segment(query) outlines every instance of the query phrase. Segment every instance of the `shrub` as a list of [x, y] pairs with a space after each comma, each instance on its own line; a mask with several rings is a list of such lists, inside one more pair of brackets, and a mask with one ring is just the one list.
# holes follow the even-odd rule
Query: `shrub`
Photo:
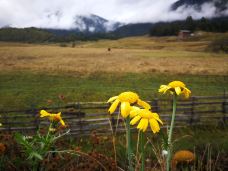
[[214, 52], [223, 52], [228, 53], [228, 38], [224, 37], [226, 38], [220, 38], [213, 41], [208, 45], [207, 50]]
[[59, 46], [62, 47], [67, 47], [67, 44], [63, 43], [60, 43]]

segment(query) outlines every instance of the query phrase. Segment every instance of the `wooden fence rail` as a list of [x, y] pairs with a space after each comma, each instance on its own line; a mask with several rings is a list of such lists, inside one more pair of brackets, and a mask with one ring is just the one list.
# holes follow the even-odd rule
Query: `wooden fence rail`
[[[12, 111], [0, 111], [0, 122], [4, 126], [0, 127], [0, 131], [13, 132], [11, 131], [29, 132], [38, 130], [38, 128], [47, 126], [48, 122], [47, 120], [39, 118], [39, 111], [43, 109], [47, 110], [51, 112], [62, 112], [62, 116], [65, 121], [69, 126], [71, 135], [86, 135], [91, 133], [91, 131], [95, 130], [99, 133], [111, 133], [111, 125], [113, 130], [115, 130], [120, 132], [125, 130], [125, 126], [123, 120], [118, 118], [118, 114], [117, 112], [111, 115], [110, 116], [107, 112], [109, 104], [102, 102], [94, 102], [82, 103], [76, 102], [78, 103], [70, 103], [64, 106], [58, 107], [33, 109]], [[177, 105], [176, 126], [187, 126], [203, 124], [209, 125], [210, 124], [217, 125], [226, 124], [228, 116], [228, 96], [225, 95], [221, 96], [206, 96], [208, 97], [196, 96], [192, 97], [186, 100], [179, 100]], [[157, 112], [160, 116], [163, 121], [165, 126], [170, 122], [172, 109], [172, 101], [165, 99], [160, 99], [156, 98], [149, 102], [152, 106], [153, 112]], [[117, 130], [116, 130], [116, 126], [117, 122], [118, 124]]]

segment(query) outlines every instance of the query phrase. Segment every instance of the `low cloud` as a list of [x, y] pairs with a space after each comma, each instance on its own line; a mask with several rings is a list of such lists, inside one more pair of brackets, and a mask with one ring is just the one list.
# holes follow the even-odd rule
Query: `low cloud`
[[[216, 9], [213, 3], [207, 3], [203, 4], [200, 11], [190, 6], [183, 6], [179, 7], [176, 11], [171, 11], [170, 8], [173, 3], [177, 1], [177, 0], [130, 0], [84, 0], [85, 1], [77, 0], [66, 0], [68, 1], [60, 0], [19, 0], [0, 0], [0, 27], [6, 26], [19, 27], [32, 27], [30, 26], [45, 28], [74, 28], [74, 19], [76, 15], [80, 15], [95, 14], [102, 17], [112, 21], [116, 21], [126, 23], [149, 22], [168, 21], [180, 19], [184, 19], [188, 16], [191, 15], [193, 18], [210, 17], [216, 16]], [[228, 14], [228, 10], [223, 12], [225, 16]]]

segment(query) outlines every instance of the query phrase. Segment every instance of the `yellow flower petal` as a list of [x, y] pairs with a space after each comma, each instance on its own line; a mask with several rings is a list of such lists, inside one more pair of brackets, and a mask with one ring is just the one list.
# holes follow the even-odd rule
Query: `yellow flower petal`
[[185, 87], [184, 89], [190, 94], [191, 94], [191, 91], [187, 88]]
[[120, 101], [117, 99], [112, 103], [112, 104], [109, 109], [108, 112], [111, 114], [115, 111]]
[[173, 88], [178, 87], [183, 87], [181, 88], [185, 87], [185, 84], [183, 82], [179, 81], [173, 81], [171, 82], [167, 85]]
[[155, 133], [159, 131], [160, 130], [159, 123], [163, 124], [163, 123], [160, 119], [158, 114], [157, 113], [153, 113], [149, 110], [147, 109], [138, 109], [137, 111], [137, 115], [131, 120], [130, 124], [133, 125], [140, 120], [139, 125], [138, 123], [137, 129], [142, 130], [144, 132], [146, 131], [149, 123], [150, 123], [151, 130]]
[[117, 99], [119, 97], [117, 96], [113, 96], [115, 97], [112, 97], [106, 102], [109, 103]]
[[153, 133], [159, 132], [160, 128], [158, 122], [154, 119], [150, 119], [149, 121], [151, 129]]
[[141, 109], [139, 113], [139, 115], [143, 118], [147, 118], [148, 119], [152, 117], [153, 116], [151, 112], [152, 111], [150, 111], [147, 109]]
[[46, 117], [51, 115], [51, 114], [44, 110], [41, 110], [40, 113], [41, 114], [40, 117]]
[[148, 119], [141, 119], [143, 123], [143, 130], [141, 131], [145, 132], [148, 126]]
[[137, 129], [138, 129], [142, 130], [144, 125], [143, 126], [143, 122], [142, 119], [141, 119], [137, 127]]
[[159, 91], [159, 93], [165, 93], [170, 87], [166, 85], [161, 85]]
[[144, 108], [149, 110], [150, 109], [151, 109], [150, 103], [149, 105], [147, 102], [143, 101], [140, 99], [138, 99], [137, 103], [138, 105], [143, 107]]
[[125, 92], [121, 93], [118, 97], [118, 99], [122, 102], [127, 102], [131, 103], [131, 104], [136, 102], [139, 98], [139, 97], [136, 93], [132, 92]]
[[160, 119], [158, 114], [156, 113], [151, 113], [153, 114], [153, 118], [160, 122], [162, 125], [163, 123]]
[[175, 91], [177, 95], [180, 95], [181, 93], [181, 88], [179, 87], [175, 87]]
[[61, 117], [60, 122], [62, 126], [65, 126], [65, 123], [62, 119]]
[[189, 98], [189, 97], [191, 93], [191, 92], [188, 88], [184, 88], [183, 93], [185, 96], [185, 98]]
[[159, 91], [159, 92], [164, 94], [164, 92], [165, 94], [167, 90], [168, 92], [169, 90], [170, 94], [174, 95], [174, 93], [178, 95], [183, 94], [184, 94], [184, 95], [187, 99], [191, 93], [192, 92], [188, 89], [186, 87], [184, 83], [180, 81], [173, 81], [171, 82], [167, 85], [161, 85]]
[[121, 114], [125, 119], [130, 113], [131, 107], [129, 102], [122, 102], [121, 105]]
[[138, 115], [136, 116], [131, 120], [130, 124], [133, 125], [137, 123], [141, 118], [142, 117]]
[[140, 108], [135, 106], [132, 106], [131, 109], [130, 114], [130, 118], [132, 118], [136, 116], [136, 114], [137, 116], [140, 110]]

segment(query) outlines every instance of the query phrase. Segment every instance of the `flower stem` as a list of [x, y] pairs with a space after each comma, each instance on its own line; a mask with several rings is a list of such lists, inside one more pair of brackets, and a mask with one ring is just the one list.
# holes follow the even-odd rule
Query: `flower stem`
[[145, 143], [144, 138], [144, 132], [140, 131], [140, 144], [141, 158], [141, 166], [140, 171], [144, 171], [145, 165], [145, 152], [144, 147]]
[[129, 171], [133, 171], [132, 160], [132, 153], [131, 138], [130, 123], [130, 119], [129, 115], [126, 119], [127, 134], [127, 153], [129, 165]]
[[170, 128], [168, 132], [168, 150], [167, 150], [168, 152], [166, 164], [166, 170], [169, 171], [170, 169], [171, 158], [172, 148], [172, 136], [174, 125], [175, 118], [176, 112], [176, 111], [177, 95], [175, 95], [177, 94], [173, 95], [173, 110], [171, 123]]

